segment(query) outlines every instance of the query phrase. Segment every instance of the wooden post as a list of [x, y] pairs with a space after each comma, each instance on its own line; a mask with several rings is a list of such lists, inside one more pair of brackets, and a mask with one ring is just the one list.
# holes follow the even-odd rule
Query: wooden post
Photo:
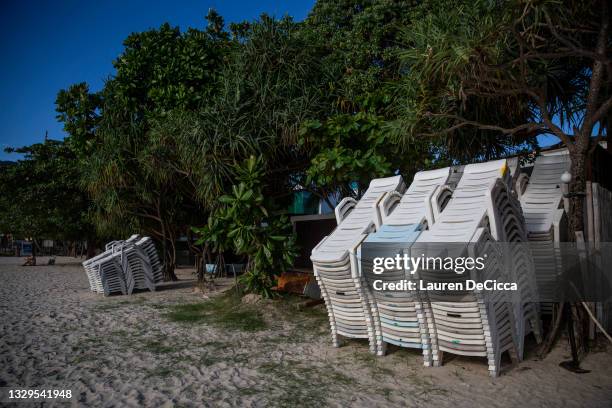
[[587, 180], [586, 185], [586, 201], [585, 199], [587, 218], [587, 242], [593, 243], [595, 239], [594, 234], [594, 227], [593, 204], [593, 199], [592, 182]]
[[[594, 235], [594, 247], [596, 254], [595, 262], [600, 269], [602, 266], [599, 252], [601, 248], [601, 236], [602, 228], [600, 202], [600, 187], [599, 183], [592, 183], [592, 199], [593, 213]], [[594, 305], [594, 313], [598, 320], [603, 321], [604, 315], [604, 311], [602, 302], [596, 302]]]
[[598, 183], [592, 183], [592, 203], [593, 215], [594, 233], [594, 237], [595, 249], [599, 250], [600, 248], [602, 223], [601, 222], [600, 199], [600, 187]]

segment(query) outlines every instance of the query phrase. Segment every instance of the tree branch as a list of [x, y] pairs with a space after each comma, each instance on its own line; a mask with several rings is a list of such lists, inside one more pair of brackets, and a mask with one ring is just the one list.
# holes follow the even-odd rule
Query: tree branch
[[542, 124], [534, 123], [528, 123], [517, 126], [513, 128], [505, 128], [500, 126], [485, 124], [480, 122], [468, 120], [458, 115], [428, 113], [427, 116], [432, 117], [440, 117], [457, 120], [457, 121], [461, 122], [439, 132], [425, 133], [419, 135], [429, 137], [436, 137], [451, 133], [456, 130], [468, 126], [476, 127], [483, 130], [488, 130], [497, 131], [507, 135], [512, 135], [524, 130], [534, 131], [535, 130], [545, 130], [545, 128]]
[[591, 119], [593, 124], [593, 125], [599, 121], [602, 117], [608, 113], [608, 112], [612, 107], [612, 96], [606, 100], [597, 110], [593, 115]]

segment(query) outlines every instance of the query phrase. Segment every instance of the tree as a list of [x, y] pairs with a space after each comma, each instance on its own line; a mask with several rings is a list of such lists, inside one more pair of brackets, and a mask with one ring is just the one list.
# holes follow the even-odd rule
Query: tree
[[[330, 90], [334, 96], [334, 106], [323, 120], [305, 123], [304, 134], [311, 142], [302, 144], [312, 162], [307, 172], [312, 176], [303, 182], [312, 190], [322, 189], [320, 195], [326, 196], [342, 184], [341, 195], [351, 194], [354, 189], [346, 187], [346, 177], [356, 177], [349, 184], [398, 172], [409, 178], [417, 171], [436, 166], [441, 166], [456, 162], [490, 159], [535, 146], [535, 139], [532, 134], [509, 138], [493, 137], [485, 132], [481, 134], [455, 132], [455, 138], [433, 137], [412, 137], [414, 131], [407, 122], [418, 110], [417, 100], [424, 105], [429, 99], [419, 93], [431, 85], [419, 78], [417, 73], [402, 65], [404, 36], [413, 30], [431, 10], [431, 2], [422, 2], [391, 0], [373, 0], [364, 2], [323, 0], [317, 2], [303, 25], [304, 36], [313, 44], [318, 44], [326, 50], [322, 63], [334, 82]], [[363, 163], [379, 167], [379, 171], [353, 173]], [[365, 145], [359, 129], [365, 129], [372, 134]], [[344, 134], [330, 145], [325, 144], [334, 139], [322, 135]], [[325, 167], [336, 161], [342, 164], [336, 171]], [[378, 164], [383, 156], [390, 166], [384, 170]], [[493, 113], [490, 106], [482, 106], [482, 113], [486, 110], [491, 118]], [[313, 171], [321, 174], [314, 184]], [[504, 115], [499, 108], [495, 113], [500, 119]], [[448, 12], [441, 2], [439, 9]]]
[[[87, 168], [89, 156], [96, 147], [96, 140], [95, 132], [100, 120], [100, 109], [103, 102], [100, 93], [91, 93], [86, 83], [79, 83], [71, 86], [66, 90], [60, 90], [56, 99], [56, 109], [58, 121], [64, 124], [63, 129], [69, 135], [64, 140], [66, 144], [74, 154], [77, 161], [74, 165], [78, 167], [80, 176], [79, 181], [73, 188], [81, 190], [81, 195], [86, 195], [86, 188], [82, 180], [82, 169]], [[87, 239], [87, 258], [94, 257], [98, 242], [94, 229], [90, 227]], [[90, 207], [88, 213], [94, 213], [94, 204], [88, 200]]]
[[328, 50], [321, 62], [335, 79], [331, 87], [338, 107], [344, 112], [353, 112], [359, 103], [362, 107], [366, 99], [372, 100], [372, 94], [382, 99], [384, 95], [381, 85], [399, 78], [399, 62], [397, 53], [400, 44], [398, 39], [403, 28], [411, 25], [417, 2], [402, 0], [369, 0], [365, 1], [345, 0], [318, 0], [309, 14], [304, 24], [304, 33], [310, 44], [318, 44]]
[[358, 112], [354, 114], [337, 114], [329, 118], [324, 122], [313, 120], [304, 122], [298, 144], [312, 153], [312, 159], [299, 183], [334, 207], [328, 198], [337, 191], [343, 196], [359, 196], [366, 188], [370, 179], [393, 175], [397, 171], [410, 174], [433, 163], [430, 158], [428, 145], [416, 143], [404, 149], [393, 142], [392, 135], [387, 129], [384, 117], [372, 113]]
[[499, 4], [485, 1], [448, 3], [432, 1], [423, 6], [423, 16], [405, 34], [404, 69], [406, 73], [400, 87], [405, 96], [398, 101], [405, 134], [402, 138], [427, 137], [442, 137], [454, 138], [466, 132], [477, 131], [488, 138], [527, 140], [537, 135], [548, 134], [558, 137], [569, 149], [572, 173], [569, 222], [571, 233], [583, 230], [583, 195], [585, 190], [586, 172], [585, 166], [605, 130], [612, 102], [611, 86], [612, 72], [609, 53], [611, 44], [609, 6], [607, 1], [517, 1]]
[[233, 24], [231, 50], [220, 72], [220, 82], [216, 94], [197, 112], [175, 112], [167, 117], [166, 125], [177, 138], [179, 153], [177, 167], [189, 178], [196, 190], [199, 201], [207, 209], [216, 208], [219, 198], [235, 183], [235, 166], [252, 155], [261, 156], [269, 187], [267, 192], [279, 199], [291, 195], [290, 178], [295, 171], [302, 171], [309, 159], [296, 145], [300, 123], [306, 119], [322, 117], [330, 103], [326, 94], [327, 79], [319, 62], [319, 49], [308, 44], [300, 34], [299, 26], [289, 18], [279, 20], [263, 15], [260, 20], [252, 23]]
[[[176, 170], [177, 146], [175, 138], [160, 124], [174, 111], [196, 111], [216, 92], [220, 66], [227, 51], [227, 34], [222, 31], [223, 23], [217, 13], [211, 11], [207, 30], [190, 29], [183, 33], [165, 23], [158, 29], [130, 35], [124, 42], [125, 50], [113, 63], [117, 74], [108, 80], [99, 95], [90, 95], [82, 84], [60, 93], [58, 97], [58, 110], [67, 130], [76, 141], [89, 140], [91, 145], [85, 161], [83, 180], [96, 206], [95, 220], [99, 230], [109, 234], [124, 234], [134, 230], [142, 231], [154, 237], [161, 246], [166, 279], [175, 279], [175, 242], [181, 229], [185, 229], [193, 215], [198, 213], [198, 205], [193, 200], [193, 190], [184, 174]], [[102, 105], [94, 110], [90, 109], [99, 101]]]
[[92, 246], [93, 226], [89, 221], [89, 199], [79, 186], [80, 174], [75, 153], [64, 141], [45, 140], [45, 142], [6, 151], [24, 154], [24, 158], [11, 165], [0, 167], [0, 189], [3, 193], [0, 197], [0, 229], [25, 238], [32, 238], [34, 251], [40, 239], [71, 240], [75, 241], [88, 237], [88, 245]]
[[[292, 261], [293, 256], [289, 244], [292, 240], [292, 230], [283, 210], [291, 196], [294, 174], [303, 170], [309, 159], [296, 145], [300, 124], [306, 119], [322, 117], [331, 105], [327, 92], [328, 79], [319, 62], [321, 49], [306, 42], [300, 31], [300, 25], [287, 18], [278, 20], [262, 14], [258, 21], [232, 24], [230, 28], [232, 39], [227, 61], [221, 69], [218, 93], [196, 113], [173, 112], [163, 126], [177, 138], [178, 156], [177, 168], [188, 178], [195, 189], [198, 201], [210, 213], [207, 226], [193, 228], [202, 236], [199, 242], [218, 254], [230, 250], [249, 259], [245, 281], [247, 289], [269, 296], [274, 274], [284, 270]], [[244, 166], [251, 168], [245, 173]]]
[[96, 139], [95, 132], [100, 120], [100, 112], [103, 102], [101, 94], [90, 92], [88, 84], [83, 82], [70, 86], [68, 89], [59, 91], [56, 99], [56, 117], [58, 121], [64, 124], [63, 130], [70, 136], [66, 139], [80, 160], [85, 160], [95, 147]]

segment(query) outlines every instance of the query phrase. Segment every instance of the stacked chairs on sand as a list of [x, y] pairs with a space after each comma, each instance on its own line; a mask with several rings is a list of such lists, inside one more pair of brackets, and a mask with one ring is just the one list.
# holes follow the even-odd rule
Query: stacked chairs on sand
[[97, 266], [97, 275], [103, 286], [103, 292], [105, 296], [107, 296], [113, 293], [118, 293], [127, 294], [127, 287], [122, 268], [121, 261], [121, 254], [114, 252], [107, 255], [94, 265]]
[[328, 310], [333, 344], [339, 347], [340, 337], [368, 339], [370, 343], [370, 352], [376, 352], [371, 312], [368, 295], [364, 290], [359, 275], [356, 249], [381, 220], [376, 219], [376, 208], [386, 193], [395, 191], [402, 193], [405, 189], [401, 176], [396, 176], [372, 180], [367, 190], [359, 202], [351, 198], [344, 198], [336, 208], [335, 212], [338, 226], [330, 235], [326, 237], [313, 249], [311, 257], [314, 273], [319, 285]]
[[[558, 243], [566, 240], [565, 232], [567, 229], [565, 212], [563, 208], [563, 192], [561, 186], [561, 176], [564, 172], [569, 171], [571, 162], [568, 154], [558, 154], [560, 155], [541, 156], [536, 159], [532, 174], [527, 183], [525, 192], [521, 194], [520, 202], [524, 216], [528, 239], [531, 245], [536, 272], [537, 284], [541, 299], [552, 299], [554, 295], [555, 285], [561, 266], [561, 260]], [[552, 303], [544, 302], [541, 306], [543, 314], [550, 314], [552, 310]]]
[[91, 291], [98, 293], [102, 293], [107, 296], [112, 293], [126, 293], [125, 281], [122, 274], [120, 258], [115, 252], [107, 251], [87, 260], [83, 264], [85, 270], [88, 278]]
[[154, 244], [153, 240], [149, 237], [143, 237], [134, 244], [143, 250], [148, 258], [150, 267], [152, 271], [153, 279], [155, 283], [163, 281], [163, 267]]
[[120, 253], [122, 262], [121, 266], [124, 273], [127, 294], [133, 293], [134, 289], [142, 290], [147, 289], [151, 291], [155, 291], [155, 283], [153, 276], [149, 259], [144, 250], [136, 245], [126, 245], [121, 248]]
[[[455, 257], [462, 255], [476, 258], [484, 254], [489, 254], [483, 276], [476, 277], [478, 281], [489, 279], [510, 282], [509, 276], [505, 276], [505, 266], [500, 264], [501, 254], [495, 252], [500, 250], [492, 244], [496, 241], [505, 241], [504, 226], [508, 220], [503, 218], [506, 212], [502, 208], [512, 204], [503, 202], [510, 176], [505, 160], [465, 166], [463, 175], [448, 204], [434, 225], [419, 236], [416, 245], [418, 253], [427, 256], [439, 256], [439, 253], [427, 253], [431, 244], [436, 252], [447, 243], [457, 243], [460, 250], [462, 244], [466, 244], [464, 254], [454, 253]], [[508, 351], [514, 361], [519, 359], [514, 311], [508, 294], [504, 291], [489, 291], [467, 290], [462, 293], [452, 293], [429, 291], [427, 307], [433, 316], [428, 325], [434, 365], [441, 365], [443, 353], [472, 356], [487, 357], [490, 375], [496, 376], [499, 372], [502, 352]], [[447, 282], [451, 279], [466, 279], [450, 270], [422, 269], [418, 271], [420, 279], [430, 282]], [[442, 244], [437, 249], [435, 243]]]
[[[490, 162], [416, 173], [411, 186], [403, 193], [403, 184], [400, 177], [373, 180], [360, 202], [345, 198], [336, 209], [338, 228], [313, 249], [311, 259], [328, 311], [334, 346], [339, 346], [339, 336], [368, 339], [371, 352], [384, 356], [387, 344], [422, 349], [425, 366], [441, 365], [443, 353], [487, 358], [490, 375], [497, 376], [500, 370], [501, 355], [507, 351], [513, 360], [520, 361], [523, 356], [525, 335], [533, 333], [537, 341], [541, 341], [540, 313], [531, 251], [526, 244], [533, 236], [528, 224], [534, 216], [525, 209], [525, 199], [533, 203], [533, 194], [528, 185], [520, 201], [510, 186], [526, 186], [517, 161], [498, 160]], [[366, 243], [411, 257], [436, 256], [449, 251], [445, 246], [453, 246], [455, 256], [478, 258], [487, 253], [486, 267], [480, 272], [471, 271], [463, 276], [445, 269], [427, 266], [416, 271], [398, 270], [385, 270], [386, 281], [421, 280], [433, 283], [472, 279], [517, 283], [517, 291], [484, 291], [470, 288], [462, 292], [434, 291], [382, 291], [373, 289], [373, 281], [381, 278], [359, 261]], [[544, 180], [536, 171], [531, 179]]]
[[83, 264], [90, 286], [91, 292], [102, 293], [106, 296], [116, 293], [127, 294], [132, 294], [135, 289], [139, 290], [146, 289], [154, 291], [157, 283], [163, 281], [162, 267], [154, 245], [151, 238], [134, 235], [124, 241], [112, 241], [106, 244], [105, 252], [87, 260]]
[[[434, 224], [434, 216], [438, 214], [439, 205], [448, 199], [450, 191], [446, 186], [450, 173], [448, 168], [438, 170], [424, 171], [416, 174], [412, 183], [403, 196], [396, 192], [387, 193], [378, 208], [382, 225], [363, 242], [391, 244], [390, 251], [394, 250], [394, 244], [403, 251], [409, 252], [409, 246], [427, 226]], [[431, 360], [431, 351], [425, 334], [427, 322], [423, 312], [422, 302], [419, 293], [406, 291], [396, 292], [372, 290], [374, 280], [381, 277], [371, 273], [369, 269], [364, 268], [363, 276], [367, 284], [373, 319], [376, 343], [375, 347], [379, 355], [384, 355], [388, 343], [403, 347], [422, 349], [426, 366]], [[400, 281], [411, 278], [404, 269], [393, 271], [385, 271], [385, 281]]]
[[[506, 252], [502, 255], [504, 262], [504, 269], [508, 274], [508, 280], [517, 284], [517, 290], [511, 292], [512, 302], [516, 327], [518, 358], [522, 361], [524, 350], [524, 340], [526, 335], [533, 333], [538, 344], [542, 341], [542, 332], [535, 271], [531, 250], [528, 244], [528, 238], [521, 206], [517, 196], [508, 189], [505, 183], [500, 183], [500, 188], [495, 196], [496, 198], [493, 207], [499, 211], [501, 226], [501, 234], [497, 240], [507, 243], [500, 249]], [[513, 186], [518, 178], [513, 177]]]
[[140, 235], [136, 234], [131, 235], [127, 240], [116, 240], [108, 242], [105, 246], [105, 250], [108, 251], [115, 251], [120, 250], [122, 246], [126, 244], [133, 243], [140, 239]]

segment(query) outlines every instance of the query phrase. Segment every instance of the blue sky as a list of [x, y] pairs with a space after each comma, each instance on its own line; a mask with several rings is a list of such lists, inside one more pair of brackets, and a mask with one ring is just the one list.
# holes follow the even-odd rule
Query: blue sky
[[171, 1], [149, 0], [105, 0], [101, 1], [83, 0], [57, 0], [53, 1], [27, 0], [4, 0], [0, 6], [0, 121], [0, 160], [16, 160], [16, 155], [3, 153], [6, 146], [22, 146], [42, 141], [47, 130], [50, 138], [59, 139], [64, 135], [60, 125], [55, 118], [55, 99], [58, 91], [74, 83], [86, 81], [93, 90], [99, 90], [108, 76], [113, 73], [112, 61], [122, 50], [122, 42], [130, 33], [157, 27], [166, 21], [182, 29], [205, 26], [204, 17], [210, 7], [214, 8], [229, 22], [256, 18], [263, 12], [279, 17], [288, 14], [299, 20], [304, 19], [316, 0], [211, 0], [179, 0]]

